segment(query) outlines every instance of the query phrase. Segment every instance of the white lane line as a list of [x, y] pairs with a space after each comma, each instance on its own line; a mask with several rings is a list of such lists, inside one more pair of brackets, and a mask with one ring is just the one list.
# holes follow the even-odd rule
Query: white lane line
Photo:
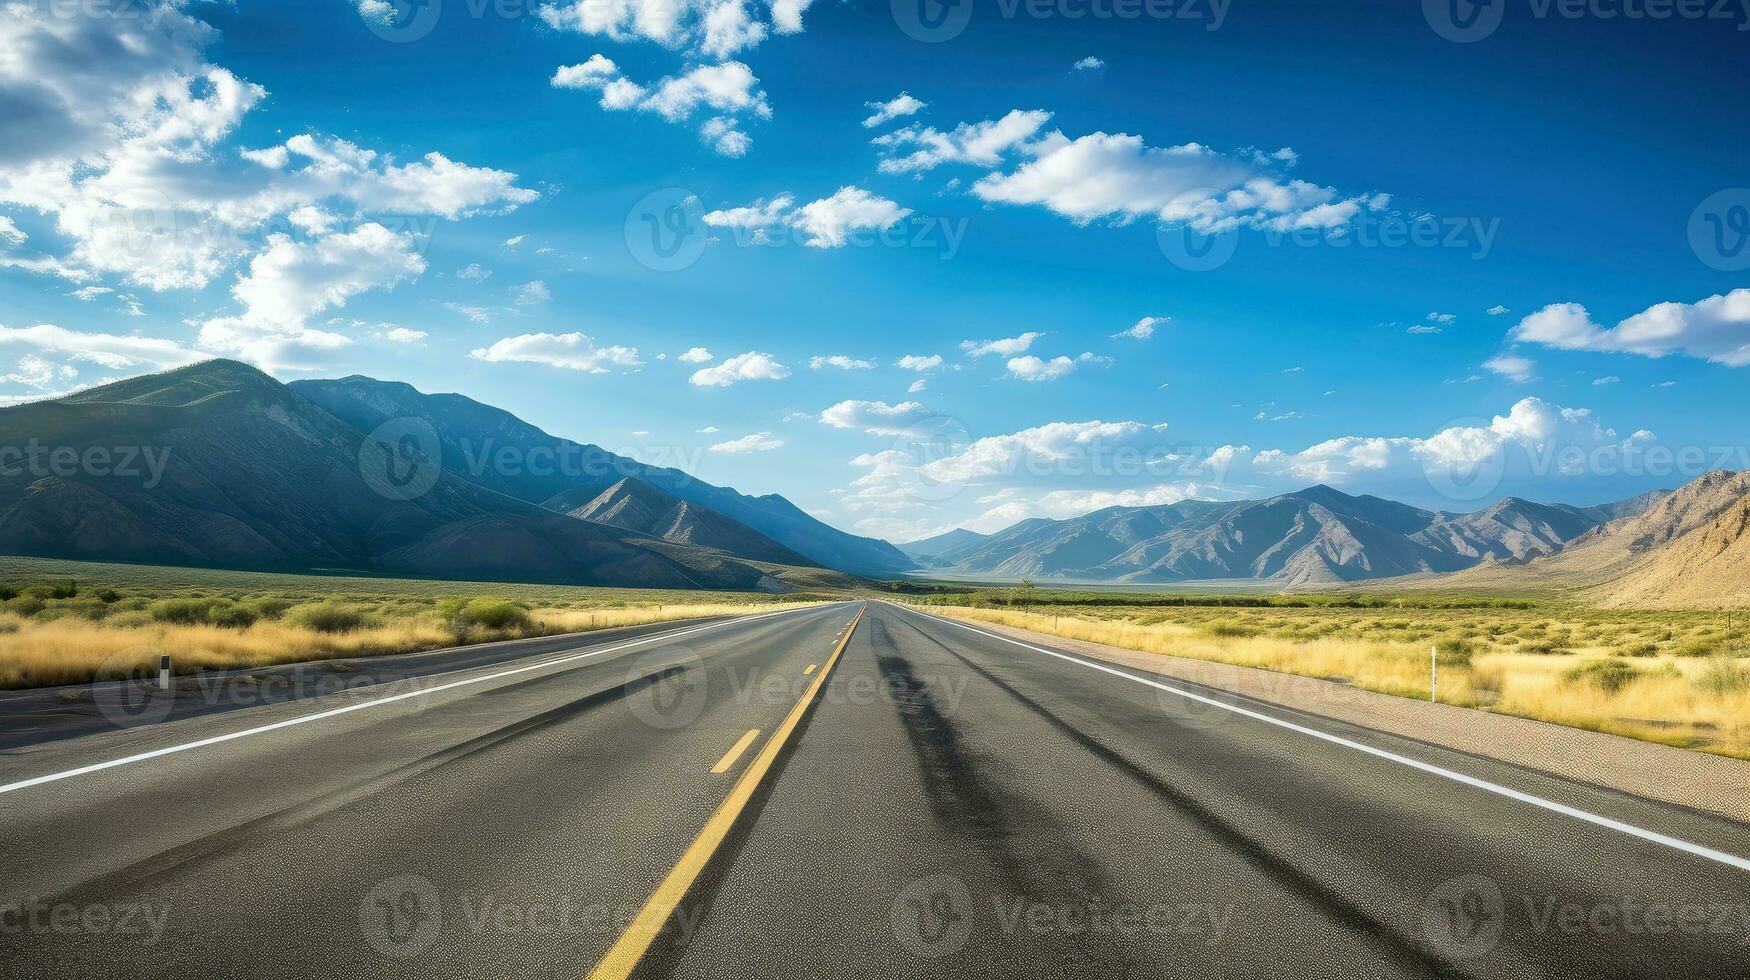
[[910, 610], [925, 618], [956, 626], [974, 633], [1129, 680], [1263, 722], [1403, 765], [1478, 789], [1749, 872], [1750, 860], [1533, 795], [1501, 785], [1228, 703], [1079, 657], [1040, 647], [953, 620]]
[[388, 696], [226, 734], [171, 746], [1, 785], [0, 794], [7, 793], [116, 767], [301, 725], [413, 698], [420, 697], [599, 656], [654, 642], [686, 636], [713, 629], [807, 611], [803, 609], [768, 613], [658, 634], [616, 645], [482, 676], [454, 681], [428, 688]]

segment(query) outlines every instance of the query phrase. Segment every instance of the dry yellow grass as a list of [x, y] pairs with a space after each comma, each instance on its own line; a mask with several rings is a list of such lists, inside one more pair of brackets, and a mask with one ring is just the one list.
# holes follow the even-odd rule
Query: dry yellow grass
[[[1520, 653], [1479, 640], [1474, 654], [1444, 657], [1440, 671], [1440, 700], [1450, 703], [1750, 759], [1750, 657], [1677, 657], [1666, 651], [1630, 659], [1605, 655], [1614, 647], [1575, 645], [1564, 655]], [[1220, 635], [1239, 631], [1227, 620], [1212, 621], [1196, 610], [1184, 622], [1154, 614], [1100, 612], [1088, 615], [1033, 613], [1005, 609], [933, 606], [928, 610], [964, 619], [1014, 626], [1069, 638], [1151, 653], [1172, 655], [1339, 681], [1363, 689], [1407, 697], [1428, 698], [1430, 641], [1372, 640], [1341, 636], [1310, 636], [1309, 617], [1254, 618], [1244, 631], [1258, 635]], [[1632, 674], [1613, 687], [1583, 670], [1601, 662]], [[1477, 627], [1487, 636], [1487, 614], [1477, 614]], [[1271, 630], [1295, 632], [1295, 636], [1271, 635]], [[1547, 626], [1535, 630], [1541, 636], [1552, 630]]]
[[[348, 658], [417, 651], [455, 645], [456, 637], [434, 612], [421, 609], [399, 617], [377, 616], [377, 624], [342, 633], [324, 633], [278, 621], [259, 621], [244, 629], [158, 623], [127, 627], [99, 621], [68, 618], [39, 622], [0, 615], [0, 687], [14, 688], [85, 682], [100, 677], [123, 677], [156, 670], [159, 655], [170, 652], [177, 674], [209, 670], [257, 667], [286, 662]], [[589, 609], [534, 609], [529, 627], [505, 631], [477, 631], [468, 637], [472, 642], [576, 632], [660, 622], [797, 608], [813, 603], [764, 603], [757, 605], [725, 603], [666, 604]]]

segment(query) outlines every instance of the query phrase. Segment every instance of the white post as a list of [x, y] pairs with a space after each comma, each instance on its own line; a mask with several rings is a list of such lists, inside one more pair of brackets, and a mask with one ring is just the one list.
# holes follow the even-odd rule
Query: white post
[[1430, 698], [1431, 702], [1437, 702], [1437, 685], [1438, 681], [1437, 664], [1437, 645], [1431, 645], [1430, 650], [1430, 674], [1431, 678], [1430, 693]]
[[159, 669], [159, 690], [170, 690], [171, 686], [171, 659], [169, 654], [162, 654], [160, 658]]

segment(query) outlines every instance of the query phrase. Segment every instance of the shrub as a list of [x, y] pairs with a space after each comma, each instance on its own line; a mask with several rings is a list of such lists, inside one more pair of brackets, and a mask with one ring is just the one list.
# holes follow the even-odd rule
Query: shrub
[[330, 601], [298, 605], [285, 613], [285, 621], [292, 625], [326, 633], [340, 633], [361, 629], [367, 622], [367, 616], [363, 609]]
[[1240, 638], [1253, 636], [1257, 634], [1256, 630], [1246, 626], [1229, 622], [1217, 622], [1208, 625], [1204, 630], [1210, 636]]
[[510, 600], [481, 597], [471, 600], [461, 613], [472, 623], [489, 630], [506, 630], [527, 628], [531, 623], [528, 610], [520, 604]]
[[286, 599], [269, 597], [255, 600], [250, 605], [260, 619], [271, 620], [278, 620], [289, 610], [294, 607], [295, 603]]
[[1706, 638], [1699, 638], [1686, 641], [1675, 648], [1673, 652], [1678, 657], [1705, 657], [1713, 654], [1718, 650], [1718, 645], [1714, 640]]
[[1463, 667], [1470, 667], [1474, 651], [1473, 645], [1464, 638], [1442, 639], [1436, 646], [1436, 661], [1440, 666]]
[[1615, 693], [1640, 676], [1640, 671], [1633, 665], [1621, 659], [1609, 659], [1592, 661], [1571, 670], [1566, 675], [1570, 682], [1589, 682], [1610, 693]]
[[196, 625], [206, 623], [209, 610], [212, 604], [211, 600], [202, 598], [175, 598], [154, 602], [149, 609], [153, 620], [181, 625]]
[[1718, 695], [1725, 695], [1750, 688], [1750, 666], [1737, 659], [1722, 656], [1712, 659], [1696, 679], [1695, 684], [1702, 689]]
[[20, 621], [13, 617], [8, 616], [4, 617], [0, 617], [0, 635], [16, 633], [19, 629], [21, 625]]
[[104, 620], [106, 627], [124, 629], [144, 628], [153, 625], [156, 621], [150, 613], [144, 610], [127, 610], [107, 616]]
[[19, 595], [19, 590], [10, 584], [0, 583], [0, 602], [10, 601]]
[[46, 607], [46, 602], [39, 597], [28, 595], [21, 595], [6, 603], [7, 610], [19, 616], [27, 618], [34, 616], [42, 612]]
[[245, 629], [254, 624], [259, 617], [257, 610], [251, 605], [235, 603], [229, 600], [222, 600], [213, 604], [207, 611], [206, 622], [219, 627]]
[[1637, 643], [1624, 648], [1621, 652], [1624, 656], [1641, 658], [1656, 656], [1659, 652], [1656, 643]]
[[96, 598], [100, 601], [106, 604], [112, 604], [119, 601], [122, 597], [118, 591], [109, 588], [105, 588], [96, 593]]

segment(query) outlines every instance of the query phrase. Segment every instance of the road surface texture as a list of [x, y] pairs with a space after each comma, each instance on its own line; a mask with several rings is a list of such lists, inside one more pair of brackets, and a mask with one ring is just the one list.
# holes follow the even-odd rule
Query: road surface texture
[[1747, 977], [1750, 966], [1750, 830], [1741, 824], [1017, 641], [894, 605], [849, 603], [647, 632], [309, 698], [242, 707], [12, 749], [0, 758], [0, 948], [10, 977], [983, 977]]

